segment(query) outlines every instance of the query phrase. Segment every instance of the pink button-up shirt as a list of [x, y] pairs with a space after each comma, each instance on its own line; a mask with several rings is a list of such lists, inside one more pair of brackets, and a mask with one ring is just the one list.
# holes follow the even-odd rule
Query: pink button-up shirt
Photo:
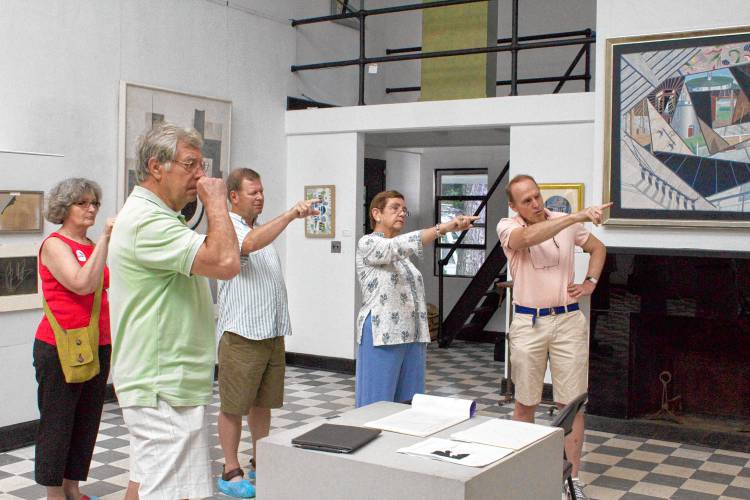
[[[513, 230], [528, 226], [520, 215], [511, 218], [502, 218], [497, 225], [497, 233], [505, 254], [508, 259], [510, 272], [513, 280], [513, 304], [536, 308], [558, 307], [577, 301], [568, 295], [567, 286], [574, 281], [575, 246], [583, 246], [589, 238], [590, 232], [580, 223], [574, 224], [559, 232], [556, 236], [537, 245], [519, 250], [515, 250], [509, 247], [510, 234]], [[565, 216], [566, 214], [545, 210], [549, 219]]]

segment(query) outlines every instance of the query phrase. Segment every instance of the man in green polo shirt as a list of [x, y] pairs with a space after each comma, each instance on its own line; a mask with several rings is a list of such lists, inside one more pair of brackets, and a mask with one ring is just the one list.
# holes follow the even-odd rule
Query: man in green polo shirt
[[[131, 470], [126, 499], [193, 498], [212, 495], [208, 429], [204, 407], [211, 401], [215, 350], [213, 308], [207, 278], [230, 279], [239, 272], [239, 248], [226, 205], [226, 187], [223, 181], [205, 176], [201, 138], [197, 131], [165, 123], [157, 126], [139, 140], [136, 174], [139, 182], [118, 215], [119, 229], [112, 232], [109, 253], [111, 275], [110, 296], [113, 341], [112, 372], [115, 389], [130, 435]], [[197, 196], [203, 204], [208, 221], [207, 235], [198, 234], [187, 227], [180, 210]]]

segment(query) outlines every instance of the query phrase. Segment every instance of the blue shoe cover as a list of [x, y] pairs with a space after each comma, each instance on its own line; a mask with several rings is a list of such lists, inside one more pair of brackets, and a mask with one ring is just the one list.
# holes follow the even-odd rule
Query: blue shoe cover
[[244, 479], [240, 481], [226, 481], [220, 478], [217, 480], [217, 487], [220, 492], [226, 495], [237, 498], [254, 498], [256, 493], [255, 488], [248, 480]]

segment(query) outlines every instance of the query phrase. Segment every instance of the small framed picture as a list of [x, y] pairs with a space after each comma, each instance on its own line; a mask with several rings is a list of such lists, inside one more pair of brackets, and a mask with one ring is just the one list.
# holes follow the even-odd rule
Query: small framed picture
[[548, 183], [538, 185], [545, 203], [545, 208], [551, 211], [569, 214], [577, 212], [584, 208], [584, 183]]
[[41, 233], [43, 230], [43, 217], [42, 213], [43, 207], [44, 192], [40, 191], [22, 191], [0, 190], [0, 233]]
[[32, 244], [0, 244], [0, 312], [42, 308], [41, 293], [41, 286], [38, 273], [38, 248]]
[[304, 187], [304, 200], [316, 199], [321, 200], [312, 206], [321, 213], [319, 215], [309, 216], [305, 218], [305, 236], [312, 238], [331, 238], [335, 237], [335, 185], [313, 185]]

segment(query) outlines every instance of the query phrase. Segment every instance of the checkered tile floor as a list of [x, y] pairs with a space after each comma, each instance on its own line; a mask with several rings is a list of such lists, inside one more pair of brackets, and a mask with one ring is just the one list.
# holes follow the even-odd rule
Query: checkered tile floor
[[[750, 499], [750, 454], [685, 445], [587, 430], [581, 476], [582, 481], [588, 484], [584, 491], [593, 499]], [[433, 345], [428, 351], [427, 393], [476, 399], [481, 414], [508, 418], [512, 411], [512, 405], [499, 406], [497, 391], [503, 364], [492, 361], [492, 346], [488, 344], [473, 344], [456, 341], [450, 349], [440, 349]], [[273, 412], [273, 430], [288, 429], [333, 415], [353, 407], [354, 377], [330, 372], [289, 367], [287, 371], [285, 402], [284, 407]], [[83, 492], [107, 499], [121, 499], [128, 481], [129, 454], [127, 430], [123, 423], [120, 408], [115, 404], [106, 404], [88, 481], [83, 486]], [[44, 497], [46, 491], [33, 480], [33, 446], [0, 454], [0, 499], [35, 499]], [[216, 414], [218, 410], [218, 394], [214, 394], [211, 429], [215, 446], [212, 451], [214, 473], [218, 475], [221, 469], [222, 455], [216, 435]], [[251, 455], [249, 433], [245, 430], [240, 448], [242, 463], [248, 463]], [[538, 423], [547, 423], [550, 419], [546, 408], [539, 408]]]

